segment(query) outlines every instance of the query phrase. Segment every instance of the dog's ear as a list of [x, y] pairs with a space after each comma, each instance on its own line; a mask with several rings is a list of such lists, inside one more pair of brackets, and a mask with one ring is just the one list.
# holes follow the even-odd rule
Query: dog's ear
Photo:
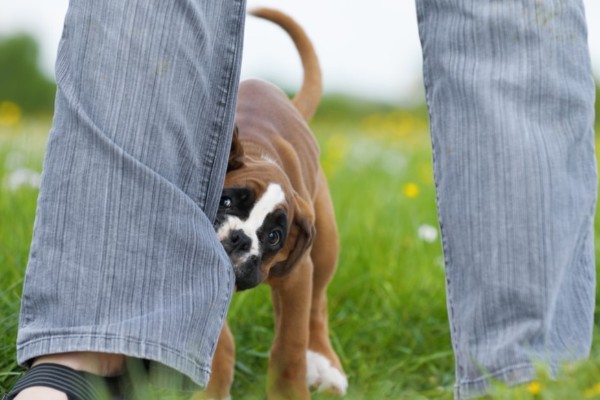
[[239, 134], [237, 125], [235, 125], [233, 133], [230, 153], [227, 168], [227, 172], [240, 168], [243, 164], [244, 152], [243, 148], [239, 139]]
[[314, 224], [314, 213], [308, 202], [296, 195], [296, 207], [294, 217], [293, 225], [290, 230], [291, 248], [287, 259], [276, 263], [271, 269], [269, 273], [269, 277], [281, 277], [287, 275], [293, 268], [297, 264], [299, 260], [311, 246], [316, 232]]

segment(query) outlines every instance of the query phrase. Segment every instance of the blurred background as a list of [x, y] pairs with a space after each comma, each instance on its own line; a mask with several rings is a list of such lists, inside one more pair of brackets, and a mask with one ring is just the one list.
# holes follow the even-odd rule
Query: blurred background
[[[413, 105], [424, 100], [421, 77], [421, 54], [417, 28], [414, 0], [372, 0], [368, 2], [356, 0], [248, 0], [248, 7], [267, 6], [278, 8], [287, 12], [301, 23], [313, 40], [320, 58], [324, 74], [325, 92], [341, 94], [398, 105]], [[5, 38], [19, 34], [29, 34], [39, 45], [39, 65], [44, 76], [51, 80], [54, 74], [54, 62], [68, 0], [39, 1], [35, 0], [0, 0], [0, 37]], [[300, 64], [295, 50], [286, 35], [278, 32], [278, 28], [264, 21], [248, 18], [247, 23], [243, 71], [243, 77], [259, 77], [268, 79], [292, 91], [299, 85], [301, 74]], [[584, 0], [589, 28], [589, 44], [596, 77], [600, 77], [600, 0]]]

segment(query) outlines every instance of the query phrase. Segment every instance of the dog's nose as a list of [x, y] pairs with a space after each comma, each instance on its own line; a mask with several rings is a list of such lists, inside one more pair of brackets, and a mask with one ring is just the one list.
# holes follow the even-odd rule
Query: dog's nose
[[252, 243], [252, 239], [241, 230], [236, 230], [230, 233], [228, 243], [230, 247], [229, 253], [235, 253], [246, 252], [250, 250]]

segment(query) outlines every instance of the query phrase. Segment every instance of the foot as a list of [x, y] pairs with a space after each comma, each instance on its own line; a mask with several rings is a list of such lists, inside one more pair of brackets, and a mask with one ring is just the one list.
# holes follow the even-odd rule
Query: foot
[[125, 357], [119, 354], [115, 354], [91, 352], [74, 352], [72, 353], [66, 353], [49, 355], [40, 357], [34, 360], [32, 366], [47, 363], [58, 364], [66, 366], [78, 371], [82, 371], [105, 377], [116, 376], [123, 373], [125, 366]]
[[[45, 356], [35, 359], [31, 368], [45, 364], [52, 364], [64, 366], [76, 371], [81, 371], [104, 377], [115, 376], [120, 374], [124, 371], [125, 363], [124, 355], [102, 353], [84, 352], [66, 353]], [[68, 400], [67, 394], [59, 390], [44, 386], [29, 386], [20, 391], [14, 398], [16, 400]], [[61, 379], [60, 375], [64, 371], [58, 370], [56, 378], [54, 375], [56, 371], [52, 370], [52, 378], [49, 380]]]

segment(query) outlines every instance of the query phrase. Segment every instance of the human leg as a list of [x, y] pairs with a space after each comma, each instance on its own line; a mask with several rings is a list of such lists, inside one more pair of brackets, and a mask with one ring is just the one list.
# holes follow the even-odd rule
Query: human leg
[[18, 341], [18, 357], [21, 365], [51, 354], [82, 352], [119, 354], [157, 362], [186, 375], [201, 386], [207, 382], [210, 361], [233, 289], [233, 277], [227, 257], [216, 239], [212, 226], [226, 166], [238, 82], [245, 1], [216, 2], [195, 0], [178, 0], [173, 2], [117, 1], [86, 1], [70, 2], [56, 68], [58, 86], [55, 116], [46, 154], [31, 251], [24, 287]]
[[554, 373], [561, 362], [586, 357], [590, 348], [593, 323], [595, 276], [593, 245], [593, 219], [596, 197], [596, 175], [593, 142], [593, 116], [594, 88], [589, 59], [583, 6], [580, 1], [564, 2], [544, 1], [428, 1], [418, 0], [419, 25], [424, 57], [424, 72], [430, 118], [439, 214], [446, 266], [448, 307], [456, 365], [456, 398], [468, 398], [485, 390], [488, 376], [513, 384], [533, 379], [535, 360], [547, 364]]

